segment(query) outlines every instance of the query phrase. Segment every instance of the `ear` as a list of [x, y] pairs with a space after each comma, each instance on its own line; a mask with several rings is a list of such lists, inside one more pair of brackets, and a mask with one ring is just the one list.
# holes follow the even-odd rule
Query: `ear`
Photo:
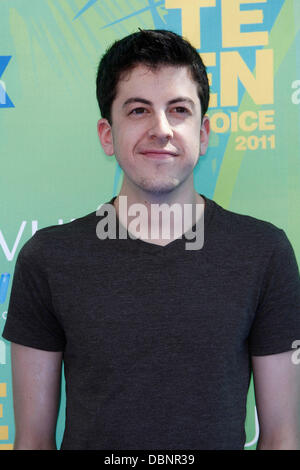
[[108, 156], [114, 155], [114, 148], [112, 134], [112, 129], [107, 119], [102, 118], [98, 121], [97, 126], [97, 130], [99, 139], [103, 149], [106, 155], [110, 155]]
[[209, 117], [205, 115], [203, 118], [203, 119], [200, 131], [200, 155], [204, 155], [206, 153], [209, 141], [210, 128], [210, 124]]

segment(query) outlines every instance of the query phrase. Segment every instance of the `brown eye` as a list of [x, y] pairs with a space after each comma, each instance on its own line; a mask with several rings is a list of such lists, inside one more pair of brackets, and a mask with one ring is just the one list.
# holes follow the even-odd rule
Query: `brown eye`
[[188, 109], [187, 109], [183, 107], [178, 107], [174, 108], [176, 111], [177, 112], [180, 114], [188, 113], [189, 112]]
[[145, 110], [146, 112], [145, 108], [141, 107], [137, 108], [135, 108], [129, 113], [132, 114], [143, 114], [144, 112]]

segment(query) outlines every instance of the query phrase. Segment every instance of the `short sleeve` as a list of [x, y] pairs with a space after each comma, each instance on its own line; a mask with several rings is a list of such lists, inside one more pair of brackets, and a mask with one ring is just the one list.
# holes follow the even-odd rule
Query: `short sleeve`
[[30, 347], [50, 351], [63, 351], [65, 344], [65, 336], [62, 328], [55, 315], [51, 299], [51, 294], [47, 277], [47, 272], [43, 258], [37, 232], [23, 247], [20, 251], [16, 262], [13, 280], [6, 321], [2, 335], [6, 340]]
[[261, 292], [260, 299], [250, 334], [249, 341], [250, 354], [256, 356], [274, 354], [284, 352], [292, 349], [292, 343], [296, 340], [300, 340], [300, 283], [299, 272], [297, 263], [293, 248], [286, 235], [283, 230], [278, 230], [278, 235], [273, 252], [266, 270]]

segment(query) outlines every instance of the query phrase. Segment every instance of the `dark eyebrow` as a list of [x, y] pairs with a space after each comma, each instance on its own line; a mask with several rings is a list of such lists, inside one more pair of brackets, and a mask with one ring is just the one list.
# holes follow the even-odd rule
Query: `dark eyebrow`
[[[153, 105], [154, 104], [150, 101], [143, 98], [137, 97], [133, 97], [126, 100], [123, 105], [122, 108], [125, 108], [125, 106], [131, 103], [135, 103], [137, 102], [149, 105]], [[167, 105], [173, 104], [179, 102], [185, 102], [189, 103], [192, 107], [194, 110], [195, 104], [190, 98], [186, 97], [177, 97], [167, 102]]]

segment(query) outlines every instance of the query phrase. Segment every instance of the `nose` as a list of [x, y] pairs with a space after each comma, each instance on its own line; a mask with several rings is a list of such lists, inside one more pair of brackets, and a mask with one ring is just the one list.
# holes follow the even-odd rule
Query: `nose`
[[155, 114], [154, 115], [151, 122], [151, 126], [148, 132], [148, 133], [151, 138], [155, 137], [159, 139], [169, 139], [173, 137], [173, 131], [167, 118], [164, 112]]

